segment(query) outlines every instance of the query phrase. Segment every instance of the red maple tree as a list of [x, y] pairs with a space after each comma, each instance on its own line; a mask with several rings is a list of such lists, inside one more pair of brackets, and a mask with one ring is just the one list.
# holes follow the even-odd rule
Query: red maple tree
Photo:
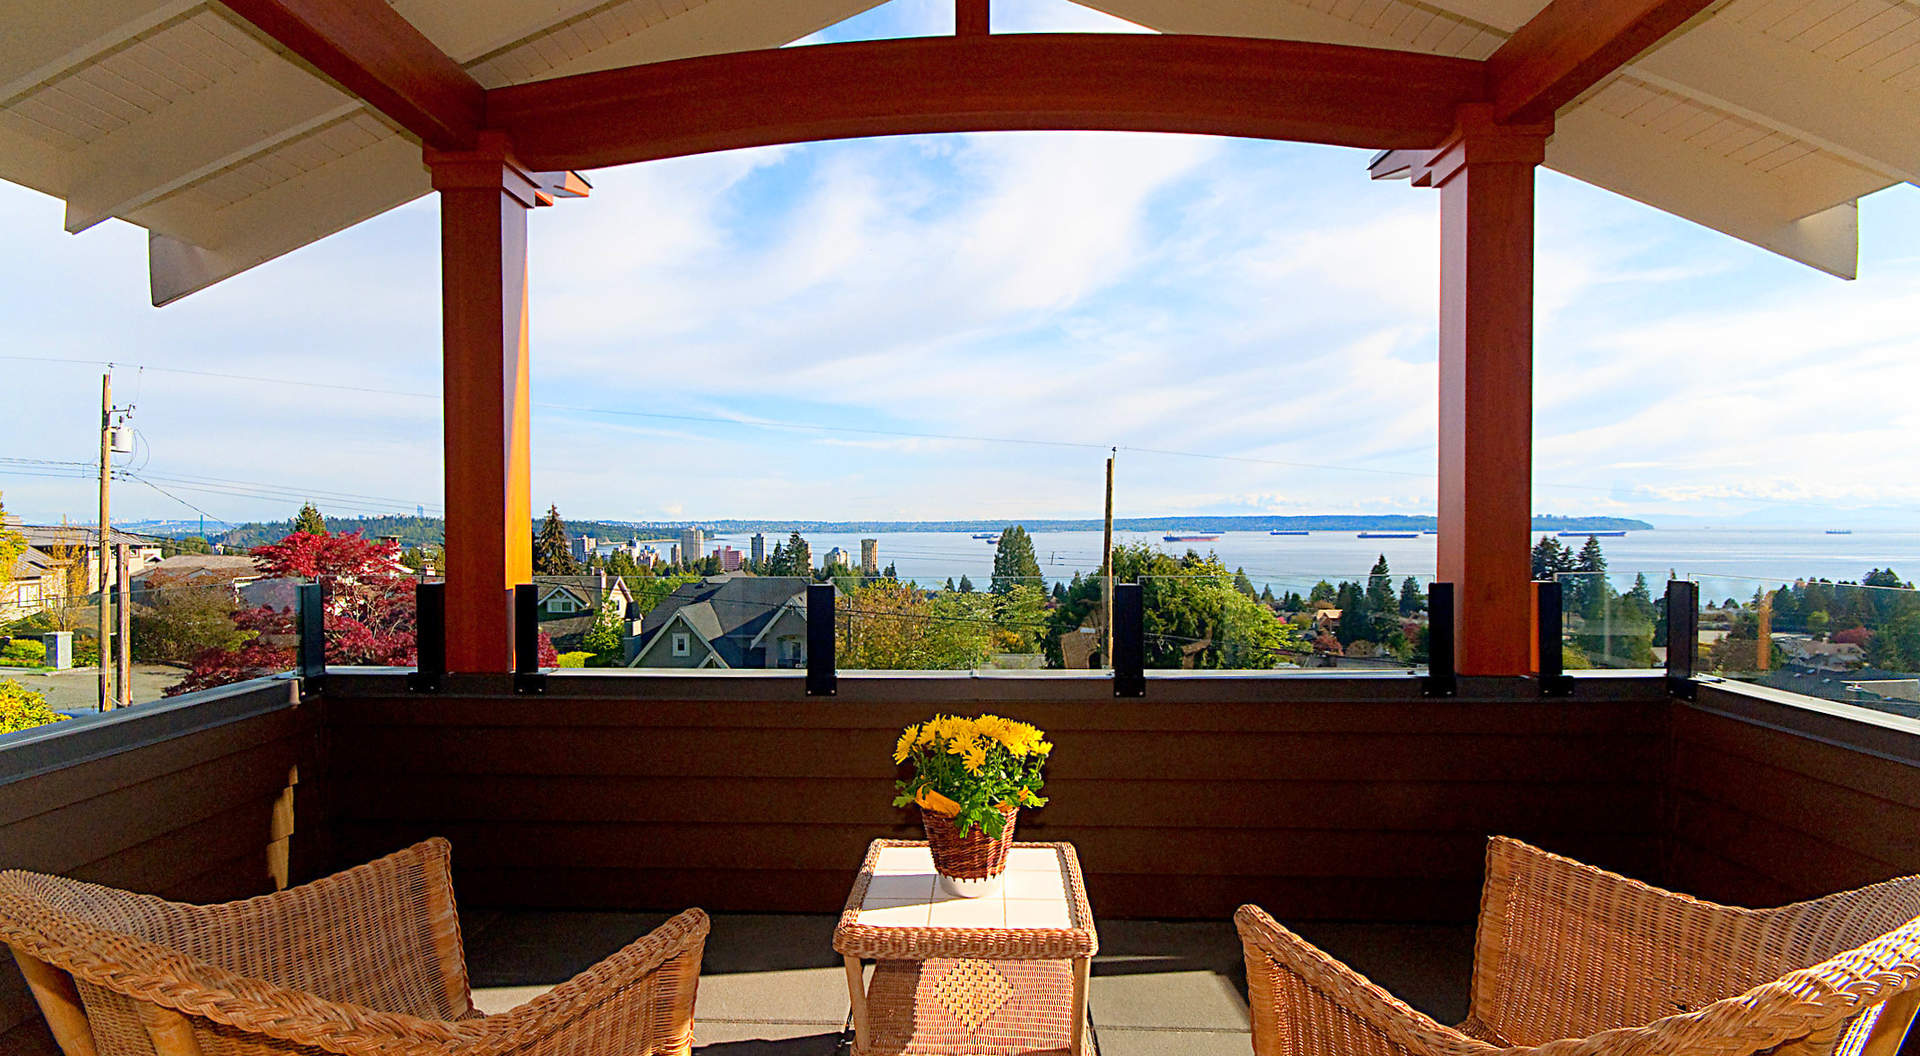
[[[411, 667], [416, 663], [416, 606], [413, 574], [400, 562], [398, 544], [366, 539], [361, 533], [343, 534], [294, 532], [276, 543], [255, 547], [251, 552], [264, 576], [321, 583], [324, 602], [325, 658], [330, 665]], [[292, 608], [259, 607], [237, 609], [232, 616], [237, 627], [253, 634], [236, 649], [208, 649], [196, 656], [186, 679], [165, 691], [170, 695], [231, 683], [291, 668], [296, 663], [297, 617]], [[557, 653], [545, 632], [539, 634], [539, 667], [557, 667]]]

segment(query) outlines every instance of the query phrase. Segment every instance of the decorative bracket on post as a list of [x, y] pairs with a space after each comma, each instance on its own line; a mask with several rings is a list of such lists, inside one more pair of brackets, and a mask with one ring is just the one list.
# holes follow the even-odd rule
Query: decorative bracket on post
[[533, 584], [518, 584], [513, 590], [513, 621], [515, 668], [513, 678], [514, 691], [519, 694], [543, 694], [547, 686], [547, 675], [539, 670], [539, 635], [537, 605], [537, 587]]
[[1147, 694], [1144, 676], [1144, 601], [1142, 584], [1115, 584], [1113, 601], [1114, 621], [1113, 691], [1116, 698], [1141, 698]]
[[437, 692], [442, 688], [446, 672], [446, 591], [444, 582], [434, 583], [420, 582], [416, 587], [416, 670], [407, 676], [407, 687], [410, 692], [421, 693]]
[[837, 695], [836, 648], [835, 585], [830, 583], [808, 583], [806, 620], [807, 624], [807, 649], [805, 691], [807, 696], [832, 696]]
[[1546, 697], [1571, 697], [1573, 690], [1574, 680], [1564, 673], [1561, 634], [1563, 618], [1563, 585], [1556, 580], [1535, 581], [1538, 672], [1541, 694]]
[[1666, 681], [1669, 692], [1674, 696], [1688, 700], [1695, 700], [1697, 685], [1693, 679], [1698, 639], [1698, 584], [1692, 581], [1669, 580], [1666, 596], [1667, 637]]
[[1429, 671], [1423, 682], [1423, 694], [1430, 697], [1454, 697], [1458, 691], [1455, 664], [1455, 611], [1454, 584], [1447, 582], [1435, 582], [1430, 585], [1428, 596], [1429, 620]]
[[[302, 695], [318, 692], [321, 688], [326, 672], [325, 639], [324, 635], [325, 593], [321, 582], [299, 584], [297, 591], [298, 669]], [[110, 661], [103, 647], [101, 661], [103, 665]]]

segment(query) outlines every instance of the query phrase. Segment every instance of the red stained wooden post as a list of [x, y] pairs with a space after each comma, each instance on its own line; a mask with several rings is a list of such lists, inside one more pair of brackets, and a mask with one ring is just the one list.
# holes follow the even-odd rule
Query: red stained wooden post
[[1456, 667], [1461, 675], [1526, 675], [1532, 668], [1533, 627], [1529, 549], [1531, 513], [1532, 341], [1535, 167], [1543, 160], [1546, 127], [1494, 126], [1483, 107], [1462, 107], [1461, 126], [1415, 179], [1440, 188], [1442, 221], [1439, 353], [1438, 579], [1455, 583], [1457, 610]]
[[441, 208], [446, 536], [446, 660], [450, 672], [506, 673], [513, 670], [511, 593], [514, 585], [531, 581], [531, 530], [527, 316], [527, 213], [538, 201], [539, 177], [518, 166], [503, 136], [483, 132], [478, 150], [425, 153]]

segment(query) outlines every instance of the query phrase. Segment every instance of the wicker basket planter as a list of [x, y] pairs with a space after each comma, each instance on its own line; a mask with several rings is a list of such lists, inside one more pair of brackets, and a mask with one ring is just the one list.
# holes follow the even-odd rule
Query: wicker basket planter
[[998, 837], [991, 837], [978, 827], [963, 836], [952, 816], [922, 805], [920, 812], [941, 889], [952, 895], [967, 898], [982, 897], [998, 892], [1006, 865], [1008, 851], [1013, 841], [1018, 809], [1009, 805], [1001, 809], [1007, 823]]

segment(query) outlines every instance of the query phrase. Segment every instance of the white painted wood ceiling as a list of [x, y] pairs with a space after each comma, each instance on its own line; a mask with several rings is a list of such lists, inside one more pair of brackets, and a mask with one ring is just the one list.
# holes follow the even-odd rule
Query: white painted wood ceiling
[[[193, 0], [12, 0], [0, 36], [0, 177], [64, 199], [67, 230], [78, 232], [112, 216], [148, 229], [154, 303], [164, 303], [408, 202], [429, 191], [417, 144], [216, 3]], [[1843, 277], [1855, 274], [1858, 197], [1899, 182], [1920, 182], [1920, 0], [1725, 0], [1560, 111], [1547, 166]], [[397, 10], [488, 87], [652, 61], [783, 45], [877, 5], [876, 0], [394, 0]], [[1541, 0], [1084, 0], [1085, 5], [1162, 32], [1278, 37], [1484, 58], [1545, 3]]]

